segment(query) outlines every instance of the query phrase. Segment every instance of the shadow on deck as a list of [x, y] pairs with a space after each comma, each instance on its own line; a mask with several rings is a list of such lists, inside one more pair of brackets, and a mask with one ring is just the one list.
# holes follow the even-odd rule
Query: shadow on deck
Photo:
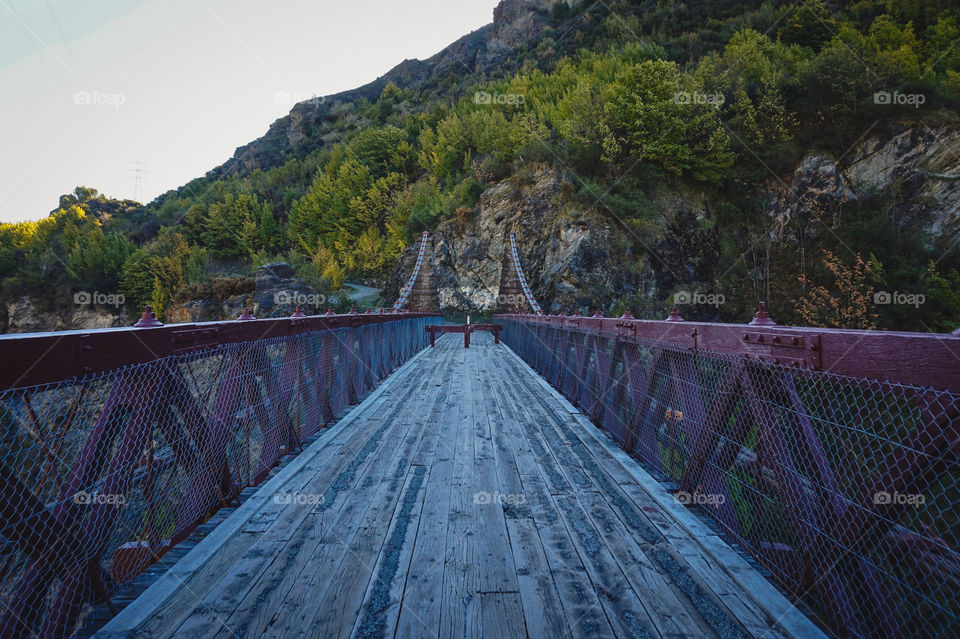
[[458, 335], [445, 335], [391, 376], [378, 389], [266, 484], [139, 598], [103, 628], [98, 636], [349, 637], [815, 637], [823, 634], [742, 559], [551, 388], [504, 345], [494, 345], [492, 335], [476, 334], [468, 351]]

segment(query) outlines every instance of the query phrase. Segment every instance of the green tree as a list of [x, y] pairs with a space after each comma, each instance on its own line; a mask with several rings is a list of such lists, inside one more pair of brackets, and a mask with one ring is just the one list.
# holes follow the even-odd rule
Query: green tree
[[837, 30], [836, 22], [831, 12], [823, 0], [808, 0], [791, 6], [787, 10], [789, 14], [778, 31], [779, 38], [786, 44], [795, 44], [816, 49], [831, 38]]
[[682, 84], [680, 73], [675, 64], [663, 61], [646, 61], [629, 68], [617, 76], [606, 108], [612, 133], [605, 145], [608, 154], [623, 154], [625, 158], [613, 158], [631, 165], [636, 162], [652, 163], [675, 175], [686, 175], [700, 181], [719, 182], [726, 168], [732, 165], [733, 157], [729, 147], [729, 138], [721, 126], [717, 105], [696, 96], [704, 94], [699, 86]]
[[117, 288], [124, 263], [136, 251], [136, 244], [119, 233], [106, 233], [98, 226], [79, 237], [73, 249], [67, 256], [67, 264], [70, 275], [77, 279], [79, 287], [103, 291], [111, 291]]
[[248, 257], [257, 250], [257, 221], [262, 219], [264, 209], [257, 196], [244, 194], [235, 197], [229, 193], [225, 200], [210, 205], [207, 217], [204, 221], [201, 235], [204, 246], [215, 256], [228, 259], [233, 258]]

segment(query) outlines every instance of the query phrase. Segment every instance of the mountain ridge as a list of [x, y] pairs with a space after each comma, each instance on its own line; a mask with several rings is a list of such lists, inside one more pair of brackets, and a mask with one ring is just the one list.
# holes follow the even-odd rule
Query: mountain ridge
[[[548, 21], [550, 8], [561, 0], [502, 0], [493, 10], [493, 21], [463, 36], [425, 60], [406, 59], [372, 81], [357, 88], [300, 102], [293, 106], [290, 113], [277, 119], [261, 137], [237, 148], [231, 158], [208, 172], [207, 176], [215, 178], [241, 176], [257, 168], [270, 168], [297, 154], [297, 144], [320, 141], [322, 147], [323, 125], [338, 105], [362, 99], [373, 101], [389, 83], [401, 89], [413, 89], [457, 67], [460, 73], [477, 74], [496, 69], [506, 61], [519, 45], [540, 33]], [[315, 126], [321, 131], [311, 135], [305, 131]]]

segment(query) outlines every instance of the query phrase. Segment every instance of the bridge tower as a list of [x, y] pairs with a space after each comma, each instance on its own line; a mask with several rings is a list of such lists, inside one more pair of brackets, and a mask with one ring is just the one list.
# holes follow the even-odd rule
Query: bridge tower
[[511, 231], [508, 236], [508, 241], [504, 252], [496, 311], [497, 314], [533, 313], [541, 315], [542, 311], [539, 305], [536, 301], [526, 280], [520, 263], [516, 243], [515, 234]]
[[394, 311], [398, 312], [406, 306], [408, 311], [435, 313], [439, 313], [439, 302], [436, 287], [433, 260], [433, 248], [429, 233], [424, 231], [421, 236], [418, 252], [413, 271], [400, 293], [393, 307]]

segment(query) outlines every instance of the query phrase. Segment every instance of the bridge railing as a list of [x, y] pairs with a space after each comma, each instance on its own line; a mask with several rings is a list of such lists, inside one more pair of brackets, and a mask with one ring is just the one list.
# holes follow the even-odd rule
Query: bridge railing
[[244, 488], [262, 481], [283, 455], [298, 448], [302, 440], [329, 423], [389, 373], [426, 345], [426, 326], [440, 319], [422, 313], [334, 315], [6, 336], [0, 337], [0, 385], [0, 556], [0, 637], [64, 637], [74, 632], [90, 603], [107, 597], [118, 584], [132, 579]]
[[499, 315], [506, 343], [630, 453], [675, 487], [675, 498], [682, 503], [703, 508], [721, 529], [770, 571], [792, 597], [803, 601], [826, 625], [843, 637], [960, 637], [960, 338], [943, 335], [855, 331], [577, 317]]

